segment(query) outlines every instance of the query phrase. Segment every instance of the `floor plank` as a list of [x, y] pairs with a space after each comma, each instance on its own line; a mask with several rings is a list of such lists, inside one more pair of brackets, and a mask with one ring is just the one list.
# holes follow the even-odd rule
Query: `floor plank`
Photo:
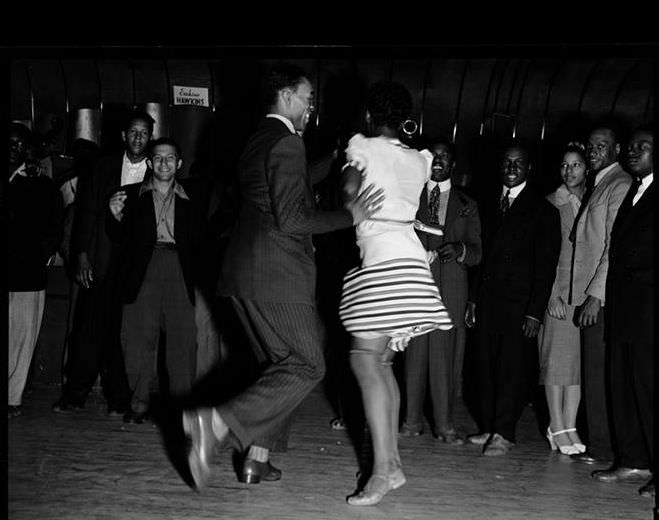
[[[378, 506], [362, 508], [346, 505], [345, 497], [355, 491], [357, 462], [354, 448], [346, 433], [329, 429], [331, 410], [319, 387], [302, 404], [295, 420], [287, 453], [274, 453], [272, 462], [283, 470], [282, 481], [249, 485], [238, 483], [231, 468], [231, 453], [226, 450], [217, 454], [209, 488], [199, 495], [186, 485], [168, 457], [160, 430], [152, 425], [124, 425], [120, 419], [104, 416], [102, 399], [95, 395], [85, 410], [66, 416], [51, 413], [50, 406], [59, 396], [58, 386], [37, 384], [24, 397], [25, 415], [8, 422], [8, 510], [10, 520], [137, 519], [281, 519], [294, 520], [337, 519], [554, 520], [573, 519], [577, 520], [606, 519], [634, 520], [651, 518], [653, 501], [637, 495], [638, 483], [603, 484], [588, 478], [593, 467], [574, 463], [567, 457], [551, 452], [537, 430], [531, 408], [526, 409], [520, 423], [517, 446], [507, 457], [483, 458], [475, 446], [446, 446], [427, 435], [400, 440], [401, 455], [408, 482], [404, 487], [390, 493]], [[474, 426], [464, 407], [458, 410], [458, 420], [468, 431]]]

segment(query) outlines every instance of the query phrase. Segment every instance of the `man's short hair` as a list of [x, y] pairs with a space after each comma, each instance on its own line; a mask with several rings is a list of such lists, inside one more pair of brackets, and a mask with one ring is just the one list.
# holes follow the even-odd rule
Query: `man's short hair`
[[442, 145], [446, 147], [453, 161], [457, 160], [456, 159], [456, 151], [455, 144], [450, 141], [446, 136], [441, 136], [434, 138], [427, 138], [428, 146], [428, 150], [432, 151], [431, 149], [438, 145]]
[[150, 134], [153, 134], [154, 124], [155, 126], [155, 121], [151, 115], [144, 110], [140, 109], [134, 109], [128, 113], [124, 122], [123, 130], [126, 131], [128, 130], [133, 122], [137, 120], [142, 121], [146, 123], [149, 129]]
[[30, 129], [25, 125], [21, 123], [17, 122], [11, 122], [10, 129], [10, 134], [16, 134], [24, 141], [26, 145], [31, 143], [32, 138], [32, 133]]
[[165, 145], [169, 145], [174, 147], [176, 154], [179, 159], [182, 159], [181, 149], [178, 143], [174, 139], [167, 137], [161, 137], [157, 139], [150, 142], [147, 154], [148, 158], [152, 161], [154, 150], [156, 146]]
[[286, 88], [296, 89], [299, 84], [305, 79], [308, 79], [304, 70], [298, 66], [288, 63], [281, 63], [272, 67], [264, 79], [262, 85], [262, 100], [265, 107], [269, 108], [276, 104], [278, 92]]
[[527, 156], [529, 163], [533, 163], [532, 152], [532, 147], [530, 143], [526, 140], [521, 138], [512, 138], [503, 142], [500, 151], [499, 156], [501, 157], [509, 150], [514, 148], [522, 150]]

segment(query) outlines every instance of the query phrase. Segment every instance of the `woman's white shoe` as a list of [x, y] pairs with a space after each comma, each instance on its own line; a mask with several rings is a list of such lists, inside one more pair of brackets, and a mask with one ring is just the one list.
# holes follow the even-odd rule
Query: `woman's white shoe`
[[562, 454], [567, 455], [571, 455], [581, 453], [578, 448], [571, 444], [567, 445], [560, 445], [555, 441], [554, 437], [561, 434], [566, 433], [569, 431], [573, 431], [575, 430], [568, 429], [560, 430], [556, 432], [551, 431], [550, 427], [548, 426], [546, 436], [552, 450], [559, 450]]

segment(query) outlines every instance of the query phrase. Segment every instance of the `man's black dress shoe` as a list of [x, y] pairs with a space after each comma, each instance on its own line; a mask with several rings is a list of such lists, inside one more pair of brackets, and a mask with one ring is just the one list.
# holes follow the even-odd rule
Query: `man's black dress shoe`
[[149, 417], [147, 412], [136, 412], [132, 410], [128, 410], [123, 417], [123, 422], [133, 424], [143, 424]]
[[268, 462], [260, 462], [250, 458], [245, 458], [241, 472], [238, 478], [240, 482], [251, 484], [259, 483], [261, 480], [266, 481], [276, 481], [281, 479], [282, 471], [272, 465]]
[[439, 440], [445, 443], [452, 445], [464, 445], [464, 439], [460, 437], [455, 429], [447, 429], [449, 430], [437, 431], [435, 436]]
[[213, 450], [216, 443], [223, 440], [216, 438], [212, 425], [212, 408], [197, 408], [183, 411], [182, 418], [182, 423], [185, 436], [189, 439], [191, 444], [188, 456], [188, 461], [189, 467], [196, 489], [199, 490], [207, 484], [211, 474], [210, 464], [213, 454]]
[[66, 413], [82, 409], [86, 406], [83, 400], [77, 400], [62, 396], [58, 401], [56, 401], [52, 406], [52, 411], [56, 413]]
[[651, 480], [641, 487], [638, 491], [640, 495], [644, 497], [651, 498], [655, 497], [655, 490], [654, 479], [651, 479]]
[[599, 457], [591, 452], [585, 451], [586, 452], [570, 455], [570, 457], [573, 461], [591, 465], [597, 464], [600, 465], [606, 465], [611, 464], [611, 460], [601, 457]]
[[626, 481], [645, 480], [652, 477], [652, 475], [649, 469], [643, 469], [622, 467], [618, 467], [613, 469], [595, 471], [591, 473], [592, 478], [600, 481], [609, 483], [611, 482]]

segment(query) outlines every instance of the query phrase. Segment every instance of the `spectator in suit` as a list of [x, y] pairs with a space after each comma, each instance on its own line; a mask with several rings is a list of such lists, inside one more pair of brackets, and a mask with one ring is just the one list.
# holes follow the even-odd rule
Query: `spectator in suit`
[[482, 222], [483, 262], [479, 267], [466, 315], [467, 326], [478, 326], [476, 360], [479, 379], [480, 433], [467, 437], [471, 443], [483, 446], [483, 456], [503, 456], [514, 446], [516, 425], [526, 403], [525, 396], [540, 324], [548, 302], [555, 276], [561, 241], [559, 216], [557, 211], [529, 182], [531, 167], [528, 149], [518, 142], [504, 148], [500, 164], [501, 190], [482, 206]]
[[654, 438], [653, 421], [654, 414], [653, 397], [654, 375], [654, 251], [655, 193], [653, 181], [653, 129], [643, 128], [634, 132], [627, 146], [626, 169], [635, 179], [618, 210], [611, 233], [606, 291], [607, 304], [605, 308], [607, 328], [606, 340], [610, 355], [611, 410], [615, 435], [614, 440], [615, 463], [610, 469], [593, 472], [593, 478], [605, 482], [648, 480], [638, 491], [644, 496], [655, 496], [653, 473], [654, 456], [653, 449]]
[[422, 232], [418, 233], [424, 247], [429, 254], [430, 268], [443, 300], [454, 322], [454, 327], [449, 330], [435, 330], [426, 335], [412, 339], [412, 347], [405, 350], [406, 417], [399, 435], [406, 436], [420, 435], [423, 431], [423, 407], [427, 384], [430, 388], [434, 425], [434, 435], [445, 443], [462, 445], [463, 441], [457, 433], [453, 421], [453, 412], [458, 384], [461, 380], [466, 334], [464, 319], [468, 294], [467, 268], [479, 264], [481, 257], [480, 219], [476, 203], [459, 188], [451, 183], [451, 175], [455, 168], [455, 147], [447, 140], [436, 140], [430, 148], [433, 154], [431, 178], [422, 191], [417, 219], [426, 224], [443, 228], [444, 236], [438, 236]]
[[11, 123], [9, 135], [9, 165], [7, 181], [3, 182], [2, 207], [2, 217], [7, 233], [6, 253], [7, 257], [8, 309], [8, 419], [22, 415], [22, 398], [39, 333], [44, 312], [46, 298], [47, 264], [50, 258], [55, 252], [61, 238], [62, 202], [59, 192], [51, 179], [39, 173], [38, 162], [28, 159], [28, 148], [32, 137], [29, 129], [20, 123]]
[[65, 378], [61, 398], [53, 404], [53, 411], [60, 413], [82, 408], [99, 374], [107, 404], [108, 415], [123, 416], [129, 408], [130, 395], [119, 338], [121, 322], [121, 304], [116, 289], [116, 268], [117, 252], [106, 233], [106, 220], [107, 204], [110, 197], [119, 187], [142, 182], [147, 169], [146, 158], [147, 146], [152, 137], [154, 121], [148, 113], [137, 110], [130, 113], [121, 132], [124, 148], [122, 152], [102, 157], [97, 161], [90, 176], [81, 180], [73, 229], [72, 254], [76, 259], [75, 276], [78, 286], [73, 325], [64, 373]]
[[107, 230], [111, 238], [118, 243], [120, 251], [117, 282], [123, 306], [121, 332], [121, 340], [129, 386], [132, 394], [131, 405], [124, 418], [124, 422], [142, 423], [149, 412], [150, 383], [154, 376], [161, 329], [166, 333], [165, 353], [170, 392], [176, 398], [181, 398], [190, 392], [195, 375], [197, 347], [195, 317], [195, 288], [203, 284], [205, 248], [205, 214], [204, 195], [176, 180], [176, 174], [182, 166], [180, 148], [175, 141], [163, 137], [153, 141], [147, 160], [150, 171], [142, 182], [120, 189], [110, 197]]
[[606, 281], [609, 264], [609, 252], [611, 231], [619, 208], [631, 184], [631, 178], [618, 162], [620, 147], [616, 130], [609, 127], [598, 127], [590, 133], [586, 147], [589, 164], [589, 172], [582, 210], [576, 217], [572, 235], [575, 250], [571, 267], [571, 283], [572, 302], [579, 307], [575, 319], [582, 330], [582, 395], [585, 406], [588, 434], [587, 451], [570, 456], [576, 461], [588, 464], [605, 464], [609, 462], [612, 454], [610, 414], [606, 386], [606, 360], [604, 336], [605, 318], [604, 314]]
[[247, 453], [238, 477], [243, 481], [256, 484], [264, 475], [271, 480], [278, 479], [282, 473], [270, 466], [269, 451], [288, 425], [287, 420], [298, 405], [324, 376], [324, 363], [315, 302], [316, 273], [311, 235], [352, 226], [370, 216], [381, 201], [381, 194], [368, 192], [346, 208], [332, 211], [317, 211], [311, 187], [314, 181], [307, 167], [304, 142], [298, 133], [303, 132], [313, 111], [314, 93], [312, 85], [303, 70], [288, 64], [279, 64], [265, 77], [264, 100], [269, 112], [249, 140], [239, 161], [239, 179], [242, 204], [226, 250], [218, 290], [219, 294], [229, 297], [258, 357], [267, 361], [258, 379], [239, 394], [230, 398], [218, 395], [219, 406], [194, 408], [184, 411], [182, 421], [184, 430], [191, 443], [188, 460], [195, 487], [199, 489], [208, 482], [213, 445], [229, 437], [238, 449]]

